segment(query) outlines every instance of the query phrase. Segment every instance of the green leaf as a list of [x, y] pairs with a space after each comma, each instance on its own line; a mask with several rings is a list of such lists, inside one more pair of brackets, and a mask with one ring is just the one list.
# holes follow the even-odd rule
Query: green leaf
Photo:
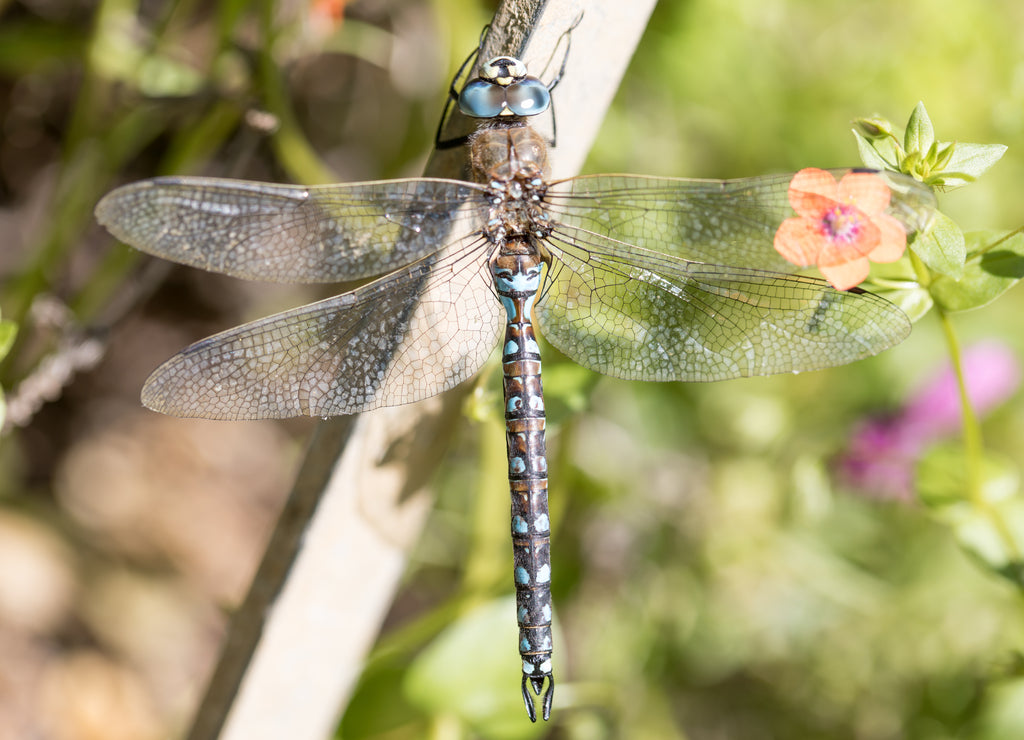
[[990, 509], [972, 507], [963, 509], [963, 516], [953, 525], [953, 531], [961, 547], [982, 562], [984, 566], [1019, 583], [1022, 562], [1021, 555], [1024, 550], [1024, 499], [1017, 497]]
[[930, 310], [933, 304], [931, 295], [919, 282], [909, 260], [903, 259], [890, 263], [872, 263], [868, 280], [861, 286], [875, 294], [881, 296], [898, 306], [912, 322], [916, 322]]
[[953, 220], [939, 212], [935, 212], [930, 229], [916, 237], [911, 249], [932, 271], [958, 279], [963, 273], [966, 257], [966, 246], [963, 233]]
[[941, 185], [948, 190], [956, 189], [971, 182], [979, 177], [996, 163], [1003, 155], [1008, 148], [1002, 144], [983, 144], [957, 143], [952, 145], [953, 149], [952, 154], [942, 168]]
[[203, 76], [193, 68], [170, 57], [157, 54], [153, 54], [142, 58], [133, 69], [133, 77], [142, 93], [148, 97], [183, 97], [195, 94], [200, 91], [204, 82]]
[[945, 507], [959, 503], [965, 503], [969, 501], [966, 484], [966, 472], [963, 447], [957, 443], [935, 445], [918, 461], [915, 472], [915, 488], [921, 501], [931, 510], [940, 511]]
[[[487, 602], [464, 614], [421, 652], [409, 669], [404, 686], [406, 697], [410, 702], [432, 715], [454, 715], [461, 718], [474, 729], [475, 734], [482, 737], [511, 740], [536, 737], [544, 731], [543, 723], [533, 724], [526, 717], [520, 690], [521, 667], [516, 648], [518, 637], [515, 600], [510, 596]], [[471, 669], [466, 667], [467, 657], [473, 662]]]
[[938, 144], [932, 163], [933, 170], [941, 172], [948, 168], [950, 162], [956, 149], [956, 144], [947, 142]]
[[377, 658], [371, 661], [364, 671], [345, 711], [336, 736], [351, 740], [387, 737], [389, 733], [399, 733], [404, 730], [409, 737], [418, 725], [427, 726], [427, 719], [419, 709], [411, 705], [403, 696], [402, 683], [405, 677], [405, 665], [395, 654], [383, 659]]
[[17, 327], [14, 322], [5, 320], [0, 320], [0, 360], [4, 359], [10, 350], [14, 342], [17, 332]]
[[973, 232], [965, 236], [971, 246], [972, 257], [966, 262], [963, 274], [959, 280], [944, 276], [937, 278], [930, 287], [930, 293], [938, 305], [949, 312], [964, 311], [985, 306], [1015, 285], [1024, 275], [1024, 233], [1019, 231], [1006, 234], [990, 232]]
[[925, 155], [935, 142], [934, 130], [923, 103], [919, 102], [910, 116], [905, 133], [905, 140], [904, 147], [908, 155], [916, 152]]
[[[978, 503], [971, 499], [968, 486], [966, 451], [958, 441], [934, 445], [919, 461], [916, 471], [916, 488], [921, 499], [932, 511], [940, 511], [947, 506], [964, 503], [972, 506]], [[998, 505], [1018, 495], [1019, 479], [1015, 466], [1009, 460], [990, 452], [985, 452], [980, 462], [981, 476], [980, 498], [986, 505]]]
[[[1021, 710], [1024, 705], [1024, 677], [1019, 676], [1019, 667], [1005, 674], [994, 674], [987, 678], [979, 713], [971, 722], [972, 726], [970, 737], [976, 740], [995, 740], [1018, 737], [1024, 724], [1024, 717]], [[1020, 656], [1018, 652], [1013, 660], [1019, 666]]]
[[920, 152], [914, 151], [906, 154], [901, 160], [899, 165], [900, 171], [907, 174], [915, 179], [922, 179], [921, 165], [923, 157]]
[[860, 157], [865, 166], [872, 169], [886, 170], [894, 169], [896, 161], [895, 150], [891, 139], [869, 140], [854, 128], [853, 133], [855, 137]]
[[869, 139], [879, 139], [892, 138], [893, 134], [892, 124], [886, 119], [879, 117], [858, 118], [852, 122], [854, 126], [854, 133], [858, 133], [862, 134]]
[[933, 307], [933, 299], [927, 290], [916, 284], [911, 287], [905, 287], [885, 288], [871, 291], [895, 304], [906, 314], [912, 323], [919, 321]]
[[25, 20], [18, 21], [8, 16], [0, 29], [0, 71], [10, 78], [16, 78], [51, 69], [57, 64], [74, 64], [82, 58], [88, 45], [89, 33], [85, 24], [60, 24], [52, 22]]
[[[601, 376], [573, 362], [549, 362], [545, 365], [544, 374], [545, 406], [549, 421], [556, 426], [564, 421], [568, 416], [579, 413], [589, 408], [593, 388]], [[551, 349], [546, 356], [551, 356]]]
[[921, 500], [936, 518], [950, 526], [960, 545], [990, 569], [1019, 583], [1024, 549], [1024, 497], [1021, 493], [1019, 476], [1014, 463], [987, 451], [979, 462], [980, 487], [977, 498], [971, 495], [968, 479], [968, 461], [963, 447], [958, 444], [940, 444], [923, 456], [916, 469], [916, 485]]

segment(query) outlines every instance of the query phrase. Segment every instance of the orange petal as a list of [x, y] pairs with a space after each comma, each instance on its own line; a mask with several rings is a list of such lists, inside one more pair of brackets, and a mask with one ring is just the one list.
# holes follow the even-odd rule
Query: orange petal
[[791, 206], [800, 216], [817, 217], [838, 198], [838, 186], [832, 174], [824, 170], [813, 168], [805, 168], [794, 175], [790, 182], [788, 195]]
[[872, 223], [879, 229], [880, 239], [879, 244], [868, 255], [871, 261], [882, 263], [893, 262], [901, 258], [906, 248], [906, 235], [903, 225], [896, 219], [885, 214], [873, 216]]
[[838, 186], [838, 197], [842, 202], [855, 204], [857, 208], [871, 215], [880, 214], [889, 204], [891, 197], [890, 189], [881, 176], [875, 173], [851, 172], [843, 177]]
[[847, 240], [838, 238], [832, 239], [825, 238], [823, 247], [818, 257], [818, 266], [834, 266], [844, 264], [867, 256], [880, 246], [881, 233], [878, 227], [865, 214], [857, 213], [858, 222], [855, 229], [851, 230], [852, 239]]
[[789, 197], [791, 205], [799, 216], [819, 221], [825, 217], [829, 211], [836, 207], [837, 201], [818, 194], [794, 191], [790, 191]]
[[819, 265], [819, 269], [831, 285], [839, 290], [846, 290], [859, 284], [866, 278], [869, 272], [870, 264], [867, 258], [859, 258], [842, 264], [834, 265]]
[[784, 220], [775, 234], [774, 247], [784, 259], [796, 265], [803, 266], [808, 266], [816, 263], [824, 243], [817, 221], [806, 218], [791, 218]]

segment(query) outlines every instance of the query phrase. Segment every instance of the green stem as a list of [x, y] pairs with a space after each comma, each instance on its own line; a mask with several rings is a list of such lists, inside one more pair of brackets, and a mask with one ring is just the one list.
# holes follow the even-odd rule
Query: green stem
[[958, 340], [949, 316], [941, 307], [935, 307], [944, 334], [955, 373], [962, 412], [962, 430], [967, 462], [967, 475], [970, 498], [975, 505], [981, 505], [983, 501], [981, 494], [981, 460], [983, 449], [983, 443], [979, 422], [969, 399], [962, 363], [962, 356]]
[[962, 412], [962, 430], [966, 462], [967, 493], [974, 508], [989, 518], [998, 534], [1011, 561], [1021, 561], [1021, 554], [1013, 535], [1003, 518], [1000, 511], [992, 505], [983, 492], [983, 463], [984, 445], [980, 426], [969, 397], [963, 367], [960, 346], [949, 314], [936, 304], [936, 311], [943, 330], [956, 377]]
[[271, 137], [271, 145], [278, 160], [294, 181], [309, 185], [336, 182], [337, 178], [320, 158], [301, 130], [287, 91], [284, 75], [275, 58], [274, 52], [279, 34], [275, 21], [277, 5], [273, 0], [263, 0], [259, 15], [263, 41], [259, 51], [257, 72], [264, 108], [276, 117], [278, 125]]
[[930, 271], [921, 259], [911, 249], [906, 252], [910, 258], [911, 264], [918, 282], [923, 288], [928, 289], [932, 281]]
[[[985, 496], [983, 490], [983, 461], [984, 447], [980, 425], [969, 398], [963, 367], [961, 349], [950, 316], [937, 302], [935, 308], [946, 340], [957, 383], [962, 413], [962, 430], [966, 463], [966, 477], [967, 493], [972, 506], [990, 520], [1001, 541], [1010, 560], [1021, 561], [1021, 554], [1014, 537], [999, 511]], [[927, 289], [932, 283], [931, 272], [919, 257], [911, 251], [910, 256], [913, 268], [920, 284]]]

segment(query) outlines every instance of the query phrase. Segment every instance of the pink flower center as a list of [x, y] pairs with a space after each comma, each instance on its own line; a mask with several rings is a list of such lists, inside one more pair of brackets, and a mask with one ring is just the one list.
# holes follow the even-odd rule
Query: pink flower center
[[859, 238], [863, 221], [860, 211], [854, 206], [838, 203], [821, 217], [821, 221], [823, 232], [827, 239], [834, 243], [839, 242], [847, 244], [853, 243]]

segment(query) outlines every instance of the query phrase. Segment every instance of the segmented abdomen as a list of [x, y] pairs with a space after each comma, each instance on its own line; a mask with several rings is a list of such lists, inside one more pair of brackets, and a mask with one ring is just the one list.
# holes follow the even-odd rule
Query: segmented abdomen
[[540, 358], [530, 323], [512, 324], [507, 325], [503, 359], [509, 477], [511, 493], [512, 532], [520, 643], [524, 674], [530, 677], [551, 675], [550, 534], [547, 493], [547, 469], [545, 449], [545, 418], [542, 391]]
[[545, 416], [541, 377], [541, 360], [530, 317], [530, 312], [540, 283], [541, 261], [535, 251], [508, 246], [491, 263], [496, 289], [508, 315], [502, 355], [507, 447], [508, 452], [515, 582], [519, 631], [519, 649], [523, 662], [523, 693], [529, 710], [533, 707], [525, 688], [528, 679], [537, 695], [541, 694], [546, 679], [549, 685], [542, 701], [545, 719], [550, 711], [553, 686], [551, 656], [552, 651], [550, 577], [550, 530], [547, 493], [547, 467], [545, 445]]

